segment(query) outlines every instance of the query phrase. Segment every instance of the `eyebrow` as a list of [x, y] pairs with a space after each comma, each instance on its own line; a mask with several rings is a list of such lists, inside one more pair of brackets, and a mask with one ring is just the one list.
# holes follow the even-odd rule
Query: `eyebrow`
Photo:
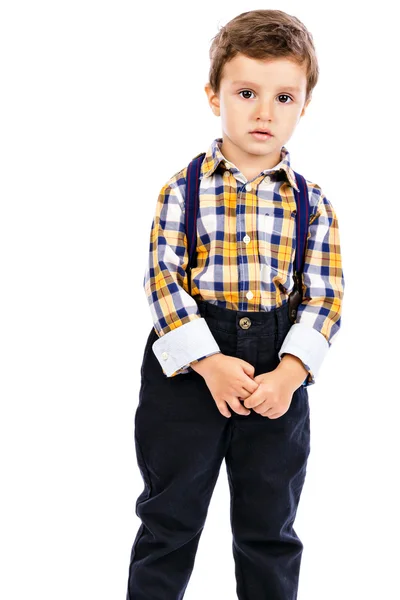
[[[247, 85], [251, 87], [257, 87], [257, 84], [249, 81], [239, 80], [240, 81], [236, 81], [232, 82], [232, 86], [243, 85]], [[278, 86], [282, 89], [299, 92], [300, 88], [299, 87], [286, 85], [282, 84], [284, 85]]]

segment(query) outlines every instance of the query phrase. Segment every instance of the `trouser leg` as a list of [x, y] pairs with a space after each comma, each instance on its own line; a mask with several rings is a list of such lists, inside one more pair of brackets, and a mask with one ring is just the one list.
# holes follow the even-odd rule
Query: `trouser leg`
[[[229, 420], [220, 414], [203, 378], [196, 372], [167, 379], [158, 369], [151, 351], [145, 367], [140, 394], [140, 400], [135, 417], [135, 439], [137, 458], [145, 486], [136, 503], [136, 513], [142, 521], [132, 549], [128, 585], [127, 600], [180, 600], [183, 596], [193, 569], [196, 552], [205, 521], [212, 494], [226, 450], [230, 434]], [[152, 372], [156, 376], [147, 378]]]
[[305, 388], [299, 388], [294, 395], [288, 412], [277, 420], [259, 416], [250, 420], [235, 419], [231, 442], [226, 457], [227, 472], [231, 495], [231, 519], [238, 600], [295, 600], [297, 595], [300, 565], [303, 546], [294, 529], [293, 524], [305, 478], [310, 436], [308, 395]]

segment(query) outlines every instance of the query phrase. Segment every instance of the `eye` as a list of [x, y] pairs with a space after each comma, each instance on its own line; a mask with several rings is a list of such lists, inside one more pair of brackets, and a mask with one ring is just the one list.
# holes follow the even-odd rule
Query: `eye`
[[[285, 94], [282, 94], [277, 97], [279, 98], [290, 98], [291, 101], [292, 99], [289, 95]], [[285, 104], [289, 102], [283, 102]]]
[[239, 94], [246, 93], [254, 94], [253, 93], [253, 92], [249, 90], [243, 90], [239, 92]]

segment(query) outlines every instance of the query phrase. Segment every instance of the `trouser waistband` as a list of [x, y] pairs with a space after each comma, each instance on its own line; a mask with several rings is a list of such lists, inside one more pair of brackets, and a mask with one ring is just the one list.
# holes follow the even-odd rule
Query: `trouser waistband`
[[278, 331], [288, 330], [291, 325], [289, 317], [289, 308], [287, 302], [281, 306], [270, 311], [244, 311], [228, 309], [203, 300], [197, 301], [201, 316], [209, 322], [217, 327], [222, 327], [225, 331], [234, 333], [243, 329], [252, 329], [252, 333], [255, 332], [262, 334]]

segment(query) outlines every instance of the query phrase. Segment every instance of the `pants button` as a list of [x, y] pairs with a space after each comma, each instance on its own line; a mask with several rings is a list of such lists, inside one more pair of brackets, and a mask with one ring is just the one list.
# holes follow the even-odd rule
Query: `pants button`
[[239, 324], [242, 329], [247, 329], [251, 326], [251, 322], [249, 318], [247, 317], [245, 317], [240, 319]]

